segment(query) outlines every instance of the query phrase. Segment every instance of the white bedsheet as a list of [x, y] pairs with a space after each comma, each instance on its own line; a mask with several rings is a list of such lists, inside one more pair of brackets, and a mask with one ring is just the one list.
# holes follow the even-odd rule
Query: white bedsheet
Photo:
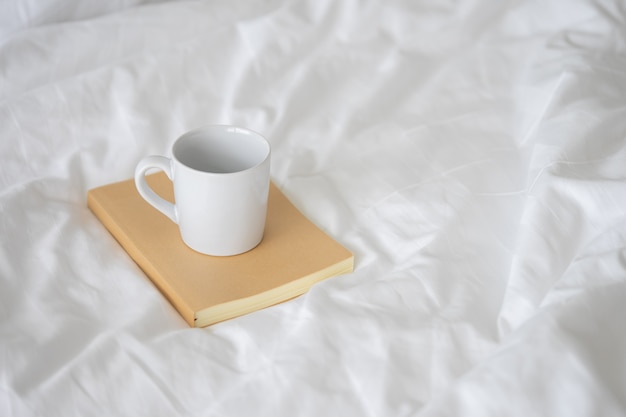
[[[626, 5], [622, 0], [436, 1], [182, 1], [160, 2], [116, 1], [7, 0], [0, 3], [0, 416], [488, 416], [622, 416], [626, 414]], [[146, 154], [167, 154], [171, 143], [186, 130], [213, 123], [243, 125], [265, 134], [273, 146], [272, 179], [309, 218], [355, 253], [355, 272], [317, 284], [309, 293], [292, 301], [203, 329], [190, 329], [86, 207], [85, 193], [90, 188], [131, 177], [137, 161]]]

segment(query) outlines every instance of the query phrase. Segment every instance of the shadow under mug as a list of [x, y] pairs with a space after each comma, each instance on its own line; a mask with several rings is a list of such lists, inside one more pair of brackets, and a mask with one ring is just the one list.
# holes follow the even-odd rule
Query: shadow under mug
[[[245, 128], [221, 125], [212, 125], [187, 132], [176, 140], [172, 147], [172, 159], [162, 156], [146, 156], [138, 164], [135, 171], [135, 184], [140, 195], [150, 204], [179, 226], [181, 236], [186, 245], [200, 253], [216, 256], [229, 256], [249, 251], [258, 245], [262, 239], [265, 225], [270, 178], [270, 144], [262, 135]], [[147, 184], [145, 177], [148, 170], [155, 169], [163, 170], [173, 183], [175, 203], [173, 204], [157, 195]]]

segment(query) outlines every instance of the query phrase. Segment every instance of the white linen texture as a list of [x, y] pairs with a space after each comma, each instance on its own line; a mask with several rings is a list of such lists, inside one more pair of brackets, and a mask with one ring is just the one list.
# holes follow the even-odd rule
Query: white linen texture
[[[7, 0], [0, 3], [0, 416], [37, 416], [624, 416], [626, 411], [626, 6], [621, 0], [296, 1], [175, 1]], [[208, 124], [231, 124], [250, 128], [266, 136], [272, 145], [272, 180], [308, 218], [355, 254], [355, 272], [321, 282], [296, 299], [202, 329], [191, 329], [88, 209], [85, 194], [91, 188], [131, 178], [137, 162], [146, 154], [166, 155], [175, 139], [186, 131]]]

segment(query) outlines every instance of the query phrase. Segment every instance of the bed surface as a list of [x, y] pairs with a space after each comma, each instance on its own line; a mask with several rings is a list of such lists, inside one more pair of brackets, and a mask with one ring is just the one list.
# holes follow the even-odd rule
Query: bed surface
[[[0, 3], [0, 416], [145, 416], [623, 416], [626, 411], [626, 5], [621, 1], [294, 1], [7, 1]], [[355, 272], [325, 281], [297, 299], [203, 329], [191, 329], [86, 207], [86, 190], [132, 177], [136, 163], [147, 154], [165, 154], [181, 133], [205, 124], [235, 124], [263, 133], [272, 144], [272, 180], [305, 215], [355, 254]]]

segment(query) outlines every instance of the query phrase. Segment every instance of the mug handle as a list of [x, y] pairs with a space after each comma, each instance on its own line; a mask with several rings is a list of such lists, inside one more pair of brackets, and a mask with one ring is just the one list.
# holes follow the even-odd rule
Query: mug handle
[[169, 218], [169, 219], [178, 225], [178, 217], [175, 205], [157, 195], [148, 184], [145, 178], [146, 172], [153, 167], [164, 171], [170, 180], [172, 180], [172, 161], [168, 158], [161, 156], [146, 156], [140, 160], [135, 171], [135, 185], [140, 195], [151, 205]]

